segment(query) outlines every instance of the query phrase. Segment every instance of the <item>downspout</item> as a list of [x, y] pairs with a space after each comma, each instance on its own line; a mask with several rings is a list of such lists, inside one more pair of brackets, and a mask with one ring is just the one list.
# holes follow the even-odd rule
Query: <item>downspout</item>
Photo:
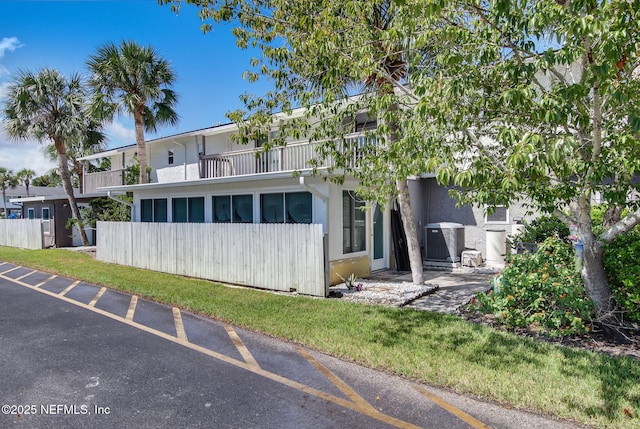
[[131, 215], [131, 219], [133, 222], [134, 214], [134, 204], [127, 201], [126, 201], [116, 198], [116, 196], [112, 195], [112, 191], [107, 191], [107, 197], [115, 201], [128, 206], [131, 210], [130, 215]]
[[183, 158], [184, 178], [185, 182], [187, 179], [187, 167], [186, 160], [187, 152], [186, 145], [175, 140], [175, 138], [172, 138], [172, 142], [183, 147], [184, 156]]

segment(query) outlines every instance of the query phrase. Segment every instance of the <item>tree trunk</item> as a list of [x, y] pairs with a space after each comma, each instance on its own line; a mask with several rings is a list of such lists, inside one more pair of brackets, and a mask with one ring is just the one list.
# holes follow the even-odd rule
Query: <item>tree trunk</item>
[[8, 219], [7, 210], [6, 196], [6, 192], [4, 188], [3, 188], [2, 192], [4, 211], [4, 218], [7, 219]]
[[144, 136], [143, 107], [139, 107], [134, 112], [134, 118], [136, 141], [139, 165], [139, 183], [141, 184], [148, 183], [147, 166], [147, 156]]
[[397, 179], [396, 181], [397, 197], [406, 237], [413, 284], [420, 285], [424, 285], [424, 280], [422, 258], [412, 209], [410, 201], [410, 196], [408, 184], [408, 180]]
[[67, 160], [66, 148], [63, 142], [57, 139], [54, 140], [57, 154], [58, 165], [63, 188], [67, 195], [73, 218], [77, 220], [75, 224], [79, 231], [83, 246], [88, 246], [90, 245], [85, 231], [82, 224], [82, 219], [74, 195]]
[[585, 289], [589, 297], [593, 300], [596, 311], [596, 316], [605, 320], [611, 320], [613, 316], [613, 308], [612, 295], [604, 268], [603, 254], [604, 252], [604, 243], [594, 236], [592, 225], [590, 197], [582, 195], [572, 207], [573, 214], [577, 221], [578, 235], [583, 244], [583, 261], [581, 275]]
[[78, 178], [79, 192], [84, 195], [84, 169], [82, 163], [76, 160], [75, 162], [74, 160], [74, 173], [76, 174]]

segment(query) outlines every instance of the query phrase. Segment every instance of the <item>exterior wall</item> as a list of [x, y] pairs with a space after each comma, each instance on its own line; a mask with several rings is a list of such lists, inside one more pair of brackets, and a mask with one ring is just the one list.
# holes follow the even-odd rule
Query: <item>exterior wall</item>
[[[188, 180], [196, 180], [201, 177], [199, 157], [199, 147], [204, 142], [205, 155], [216, 154], [254, 148], [250, 145], [243, 145], [233, 141], [231, 137], [233, 133], [229, 131], [210, 135], [194, 135], [157, 141], [147, 146], [149, 164], [152, 168], [151, 175], [151, 182], [164, 183], [178, 182]], [[169, 148], [174, 150], [173, 164], [169, 164]]]
[[487, 222], [483, 207], [476, 207], [469, 205], [456, 207], [456, 200], [449, 196], [448, 192], [449, 188], [438, 185], [435, 179], [422, 179], [414, 187], [416, 199], [412, 192], [412, 198], [420, 208], [414, 211], [421, 246], [424, 246], [424, 228], [427, 223], [448, 222], [459, 223], [465, 225], [465, 249], [479, 250], [483, 256], [483, 260], [487, 259], [488, 249], [487, 245], [488, 231], [490, 242], [492, 233], [503, 233], [507, 237], [516, 232], [522, 227], [523, 221], [528, 220], [532, 216], [526, 216], [526, 210], [521, 204], [513, 204], [507, 209], [507, 222]]

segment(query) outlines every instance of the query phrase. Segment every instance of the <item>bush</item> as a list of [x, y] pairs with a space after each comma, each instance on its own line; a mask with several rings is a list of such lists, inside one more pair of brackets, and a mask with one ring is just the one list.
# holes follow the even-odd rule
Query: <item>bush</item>
[[628, 321], [640, 323], [640, 229], [636, 227], [628, 233], [620, 236], [606, 246], [604, 253], [604, 263], [614, 299], [618, 307], [623, 313], [623, 319]]
[[564, 336], [585, 333], [590, 330], [590, 319], [593, 309], [593, 304], [586, 294], [580, 276], [575, 267], [574, 250], [570, 245], [558, 238], [553, 237], [545, 239], [534, 253], [514, 255], [509, 259], [508, 264], [496, 281], [496, 286], [493, 292], [478, 296], [478, 309], [483, 312], [495, 314], [500, 322], [511, 327], [525, 328], [555, 336]]
[[513, 242], [528, 243], [541, 243], [550, 237], [556, 237], [564, 240], [570, 235], [569, 228], [560, 220], [554, 216], [547, 215], [538, 217], [527, 224], [524, 229], [513, 237]]

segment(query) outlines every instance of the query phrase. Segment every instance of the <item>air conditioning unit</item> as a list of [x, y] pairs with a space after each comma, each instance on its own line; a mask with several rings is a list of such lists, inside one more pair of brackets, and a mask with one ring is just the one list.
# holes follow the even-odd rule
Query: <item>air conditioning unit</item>
[[425, 255], [427, 261], [460, 262], [460, 256], [465, 247], [464, 229], [464, 225], [457, 223], [445, 222], [439, 223], [431, 223], [426, 225], [424, 234], [425, 240]]

